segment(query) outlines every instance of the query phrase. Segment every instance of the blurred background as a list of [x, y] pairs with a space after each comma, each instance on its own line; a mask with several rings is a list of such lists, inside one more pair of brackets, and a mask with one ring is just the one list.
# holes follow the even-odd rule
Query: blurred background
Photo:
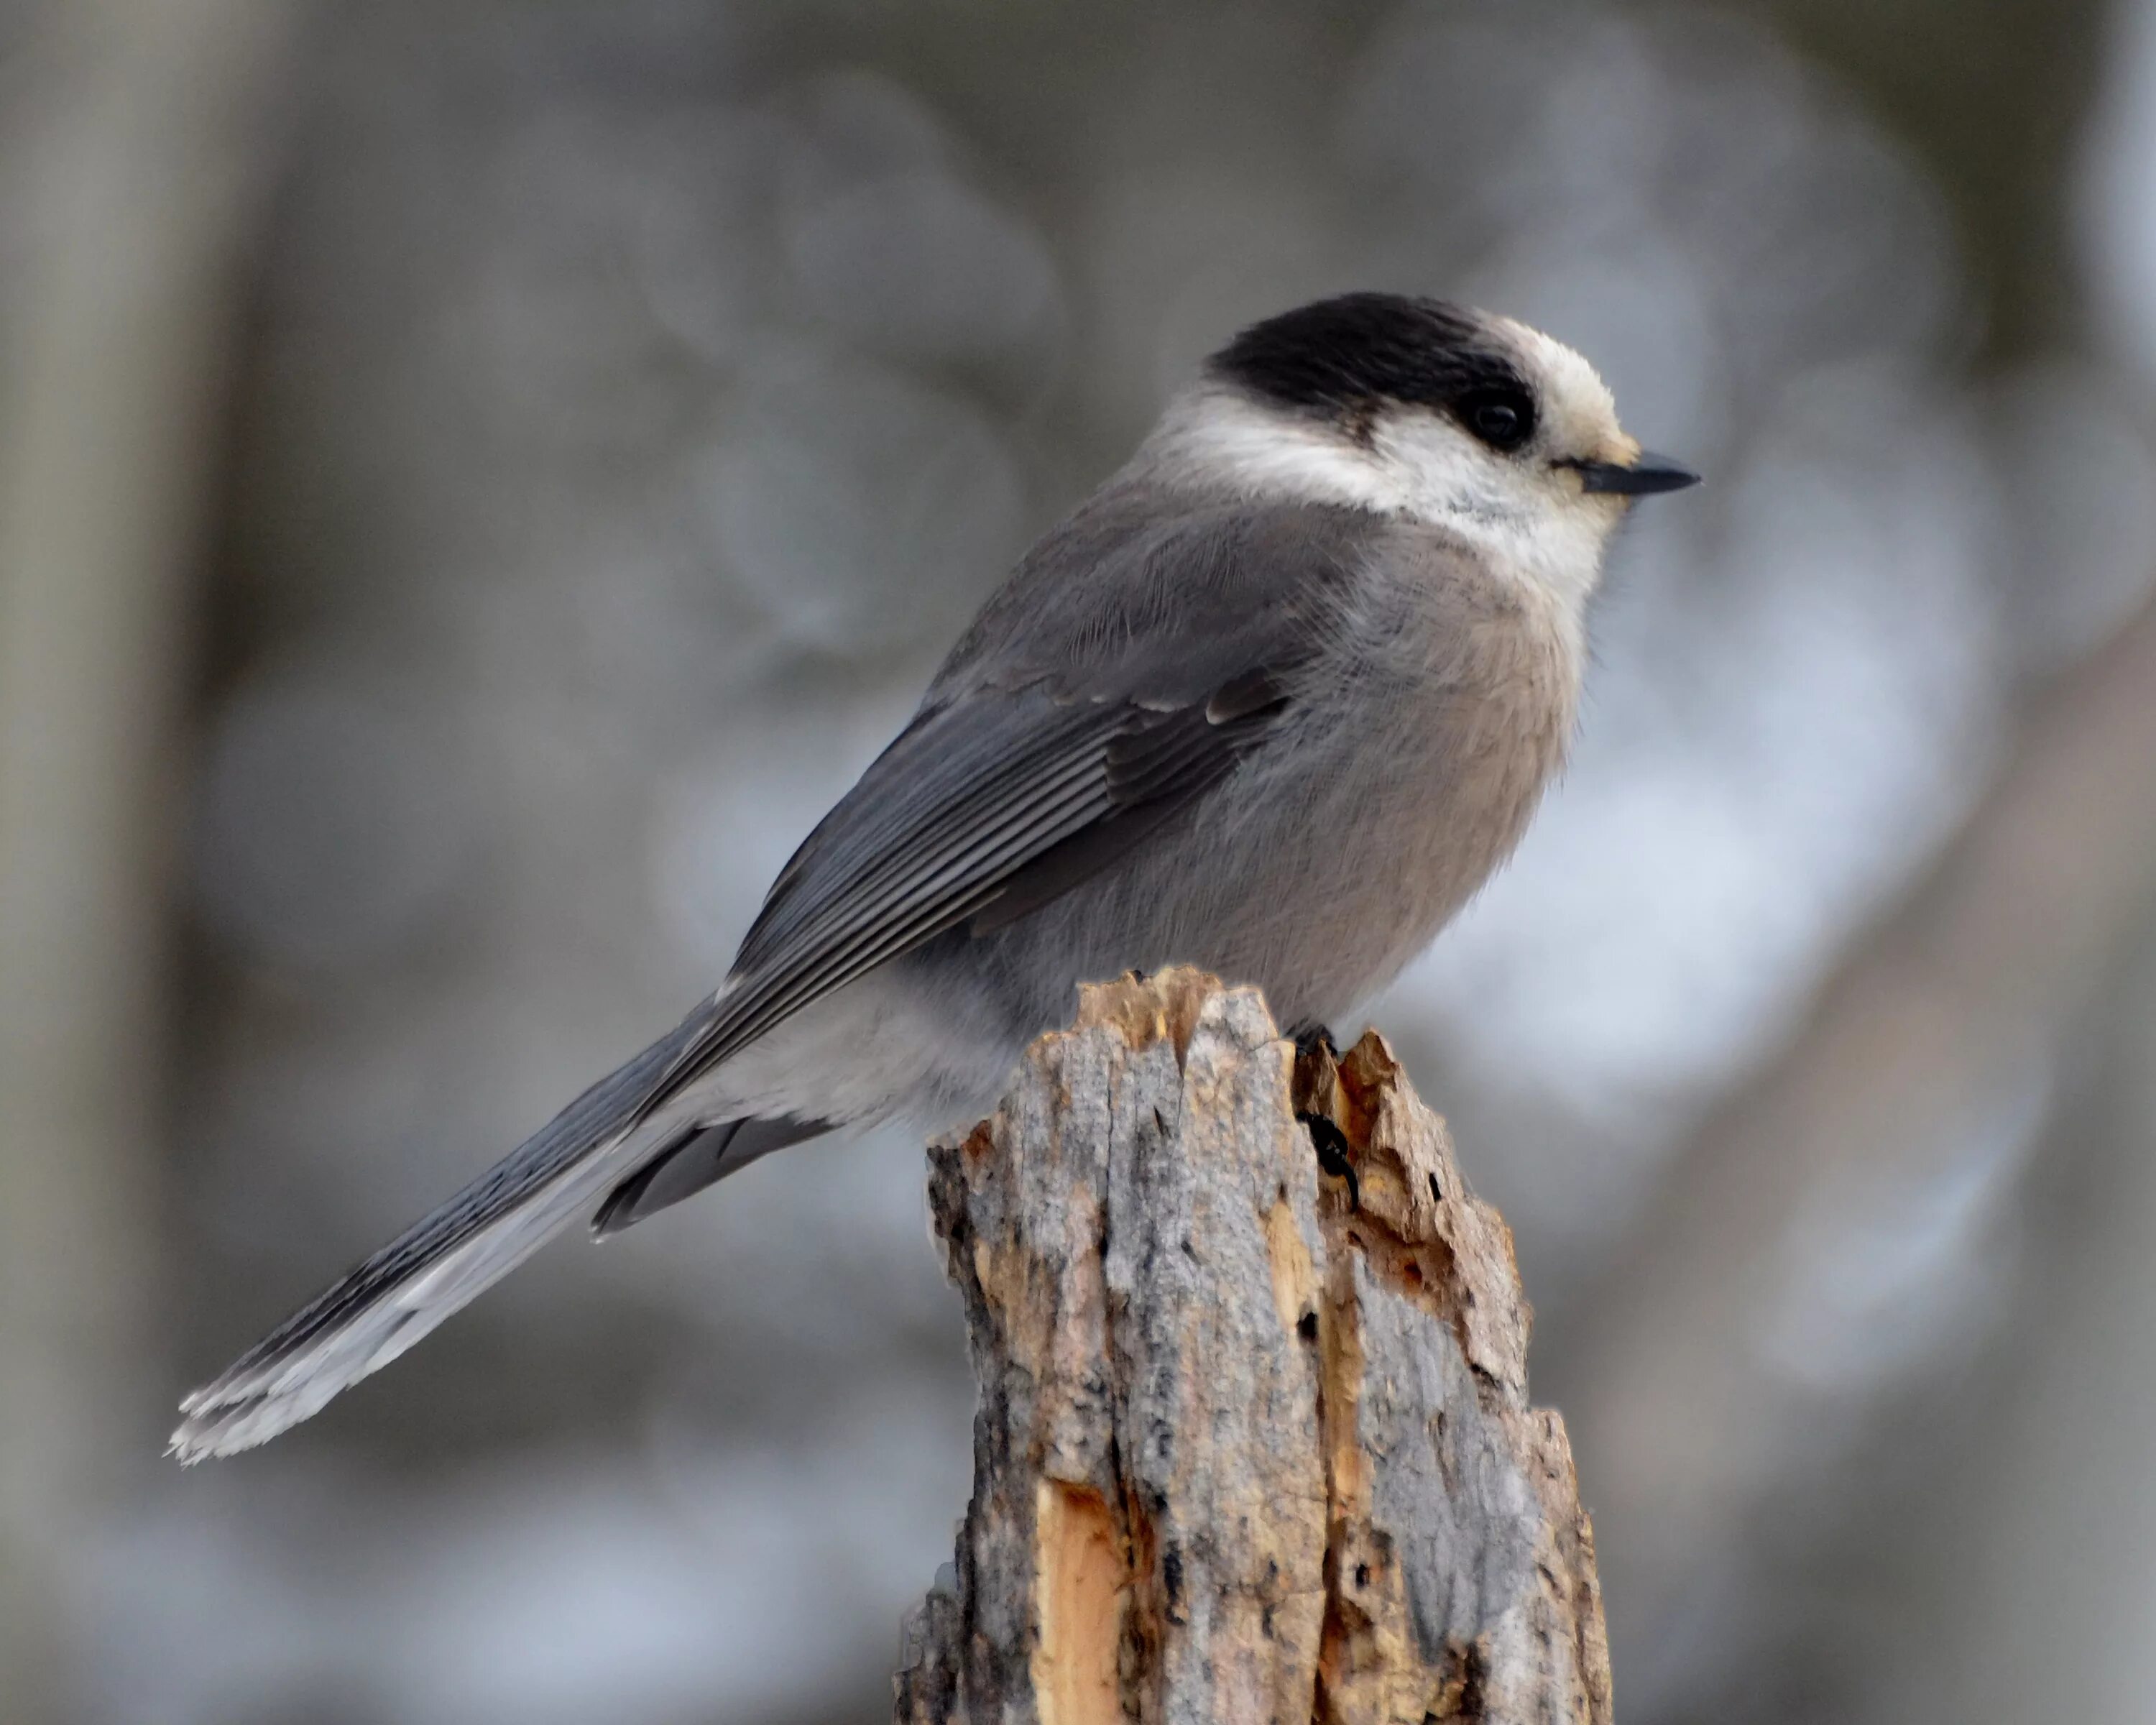
[[898, 1134], [780, 1157], [602, 1250], [561, 1243], [411, 1355], [270, 1450], [184, 1474], [158, 1456], [175, 1399], [338, 1270], [451, 1190], [715, 983], [775, 868], [904, 717], [943, 648], [1025, 542], [1122, 457], [1194, 360], [1248, 318], [1358, 285], [1445, 293], [1541, 323], [1599, 362], [1637, 434], [1707, 470], [1706, 490], [1643, 512], [1616, 557], [1577, 762], [1512, 869], [1373, 1012], [1514, 1226], [1538, 1315], [1536, 1392], [1568, 1415], [1599, 1538], [1622, 1715], [1638, 1722], [2156, 1718], [2143, 1655], [2156, 1605], [2156, 0], [1732, 0], [1722, 4], [1141, 5], [16, 0], [0, 8], [0, 1691], [11, 1725], [445, 1725], [838, 1721], [882, 1715], [902, 1616], [947, 1557], [969, 1478], [970, 1373], [925, 1219], [919, 1146]]

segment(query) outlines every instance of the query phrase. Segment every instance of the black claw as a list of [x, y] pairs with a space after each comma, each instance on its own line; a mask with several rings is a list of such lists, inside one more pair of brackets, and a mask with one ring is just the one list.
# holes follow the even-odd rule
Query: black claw
[[1338, 1052], [1336, 1042], [1328, 1027], [1321, 1023], [1311, 1023], [1298, 1027], [1291, 1033], [1300, 1055], [1306, 1060], [1321, 1049], [1337, 1061]]
[[1344, 1179], [1348, 1183], [1351, 1209], [1359, 1209], [1359, 1183], [1348, 1152], [1348, 1141], [1337, 1125], [1327, 1116], [1304, 1112], [1296, 1117], [1306, 1127], [1315, 1148], [1321, 1169], [1328, 1175]]

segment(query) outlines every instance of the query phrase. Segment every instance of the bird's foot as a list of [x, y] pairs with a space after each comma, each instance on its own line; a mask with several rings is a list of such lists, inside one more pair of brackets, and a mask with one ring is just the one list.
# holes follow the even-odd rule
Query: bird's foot
[[1321, 1050], [1337, 1062], [1338, 1055], [1337, 1045], [1329, 1027], [1321, 1023], [1310, 1023], [1297, 1027], [1290, 1033], [1301, 1058], [1307, 1060]]
[[1359, 1209], [1359, 1184], [1348, 1151], [1348, 1142], [1339, 1127], [1327, 1116], [1304, 1111], [1297, 1116], [1312, 1139], [1322, 1172], [1347, 1182], [1350, 1209]]

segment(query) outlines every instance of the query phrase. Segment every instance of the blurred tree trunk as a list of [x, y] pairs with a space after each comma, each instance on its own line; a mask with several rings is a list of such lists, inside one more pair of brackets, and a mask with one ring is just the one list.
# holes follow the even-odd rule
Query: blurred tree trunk
[[1997, 364], [2043, 352], [2073, 333], [2083, 274], [2074, 232], [2076, 203], [2069, 190], [2084, 142], [2082, 126], [2105, 56], [2107, 0], [1743, 0], [1804, 53], [1827, 65], [1920, 160], [1946, 198], [1979, 310], [1974, 326], [1984, 362]]
[[1927, 1458], [1920, 1476], [1882, 1498], [1871, 1527], [1894, 1555], [1888, 1585], [1912, 1603], [1902, 1631], [1887, 1641], [1873, 1719], [1924, 1725], [1978, 1717], [2133, 1722], [2150, 1713], [2144, 1648], [2149, 1551], [2156, 1547], [2156, 1497], [2147, 1488], [2156, 1432], [2156, 904], [2148, 906], [2113, 985], [2085, 1013], [2070, 1096], [2046, 1143], [2018, 1241], [2022, 1291], [1981, 1368], [1956, 1384], [1953, 1406], [1934, 1395], [1880, 1438]]
[[[1338, 1060], [1320, 1050], [1297, 1062], [1254, 991], [1174, 971], [1087, 990], [1076, 1028], [1036, 1044], [998, 1116], [932, 1155], [932, 1210], [966, 1303], [979, 1389], [973, 1498], [960, 1537], [955, 1584], [932, 1594], [913, 1630], [896, 1714], [907, 1725], [973, 1720], [1262, 1722], [1608, 1721], [1611, 1695], [1593, 1545], [1561, 1420], [1526, 1401], [1527, 1312], [1502, 1219], [1465, 1191], [1445, 1132], [1373, 1034]], [[1325, 1178], [1301, 1116], [1326, 1139], [1342, 1173]]]
[[1564, 1337], [1568, 1408], [1579, 1429], [1618, 1594], [1614, 1638], [1646, 1667], [1704, 1609], [1702, 1589], [1735, 1593], [1731, 1564], [1748, 1544], [1764, 1499], [1785, 1484], [1789, 1434], [1860, 1415], [1897, 1381], [1861, 1368], [1886, 1327], [1910, 1321], [1907, 1291], [1878, 1281], [1894, 1240], [1920, 1226], [1925, 1196], [1965, 1188], [2003, 1137], [2037, 1129], [2066, 1040], [2106, 988], [2156, 899], [2156, 614], [2152, 608], [2071, 679], [2032, 724], [1994, 788], [1930, 875], [1821, 993], [1807, 1028], [1775, 1065], [1711, 1118], [1676, 1163], [1620, 1269]]
[[4, 122], [7, 251], [23, 265], [6, 288], [4, 398], [0, 398], [0, 1683], [8, 1720], [27, 1725], [66, 1714], [59, 1640], [70, 1584], [122, 1455], [155, 1454], [137, 1368], [155, 1256], [148, 1215], [157, 1173], [166, 873], [180, 756], [174, 737], [187, 629], [184, 590], [209, 463], [220, 355], [231, 331], [235, 260], [259, 184], [262, 102], [281, 12], [277, 0], [186, 0], [157, 5], [79, 3], [39, 9], [9, 69], [17, 100]]

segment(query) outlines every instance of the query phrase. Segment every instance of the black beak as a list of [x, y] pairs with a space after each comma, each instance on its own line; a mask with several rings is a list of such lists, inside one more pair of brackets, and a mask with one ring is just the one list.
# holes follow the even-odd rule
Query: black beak
[[1580, 475], [1584, 491], [1635, 496], [1676, 491], [1700, 483], [1701, 475], [1668, 458], [1651, 452], [1643, 452], [1631, 465], [1588, 460], [1568, 462]]

